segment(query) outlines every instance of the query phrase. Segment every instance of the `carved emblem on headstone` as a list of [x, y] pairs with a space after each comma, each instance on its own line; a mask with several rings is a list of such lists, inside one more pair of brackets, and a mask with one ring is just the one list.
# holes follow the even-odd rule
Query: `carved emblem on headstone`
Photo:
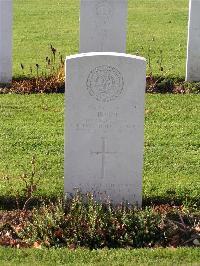
[[92, 70], [89, 74], [87, 81], [87, 89], [90, 95], [94, 97], [97, 101], [106, 102], [112, 101], [119, 97], [122, 93], [124, 89], [124, 83], [122, 74], [115, 68], [114, 67], [103, 65], [105, 66], [99, 66]]
[[106, 1], [101, 1], [103, 0], [99, 1], [98, 0], [96, 7], [96, 13], [97, 17], [98, 17], [102, 20], [103, 20], [104, 23], [107, 23], [108, 22], [110, 17], [112, 14], [112, 8], [109, 2], [105, 0]]

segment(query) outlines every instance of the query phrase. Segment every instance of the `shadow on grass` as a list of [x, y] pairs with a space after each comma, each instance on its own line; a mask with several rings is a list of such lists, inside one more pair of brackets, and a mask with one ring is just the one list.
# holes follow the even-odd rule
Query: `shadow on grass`
[[[143, 198], [143, 208], [144, 208], [148, 206], [152, 207], [153, 206], [166, 205], [175, 206], [179, 206], [183, 205], [200, 207], [200, 197], [198, 198], [194, 198], [190, 197], [186, 198], [178, 197], [164, 197], [159, 196], [155, 197], [147, 197]], [[11, 196], [0, 196], [0, 209], [2, 210], [6, 210], [23, 209], [27, 200], [27, 198], [23, 197], [15, 198], [17, 197]], [[28, 204], [26, 204], [26, 209], [31, 209], [35, 207], [39, 207], [43, 204], [56, 203], [60, 199], [62, 199], [62, 197], [56, 196], [52, 196], [50, 197], [34, 197], [28, 200]]]
[[143, 199], [143, 207], [150, 206], [159, 205], [163, 205], [168, 204], [172, 206], [174, 205], [177, 206], [185, 205], [192, 206], [200, 207], [200, 196], [199, 198], [187, 197], [187, 199], [184, 197], [172, 197], [168, 196], [164, 197], [159, 196], [155, 197], [147, 197]]
[[28, 200], [28, 204], [27, 205], [26, 202], [27, 202], [27, 198], [23, 197], [24, 196], [16, 198], [15, 196], [0, 196], [0, 209], [3, 210], [10, 210], [19, 209], [23, 209], [25, 205], [26, 204], [26, 210], [27, 209], [31, 209], [35, 207], [39, 207], [43, 204], [45, 203], [47, 204], [51, 202], [54, 203], [56, 203], [60, 197], [53, 197], [55, 196], [49, 197], [32, 197], [32, 198]]

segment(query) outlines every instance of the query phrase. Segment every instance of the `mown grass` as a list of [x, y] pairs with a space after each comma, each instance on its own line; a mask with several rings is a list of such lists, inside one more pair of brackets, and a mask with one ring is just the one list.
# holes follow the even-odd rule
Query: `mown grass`
[[[64, 118], [64, 95], [0, 95], [0, 198], [8, 198], [22, 190], [21, 173], [31, 173], [31, 157], [36, 156], [36, 179], [40, 178], [39, 189], [36, 196], [57, 197], [63, 193], [64, 161], [64, 130], [63, 126]], [[144, 178], [143, 187], [143, 196], [145, 203], [165, 201], [169, 202], [176, 201], [199, 204], [200, 186], [199, 124], [199, 95], [146, 95]], [[39, 73], [47, 71], [45, 58], [50, 55], [49, 47], [51, 43], [63, 56], [78, 53], [79, 31], [79, 0], [14, 0], [14, 60], [13, 69], [14, 77], [30, 74], [30, 67], [33, 67], [33, 75], [37, 74], [35, 65], [39, 63]], [[127, 53], [142, 55], [150, 60], [148, 72], [152, 71], [153, 75], [164, 75], [184, 78], [185, 71], [188, 5], [188, 0], [153, 0], [129, 0], [129, 12], [127, 42]], [[103, 265], [107, 264], [114, 265], [198, 265], [200, 253], [199, 249], [178, 249], [102, 250], [90, 251], [83, 249], [72, 251], [65, 249], [21, 250], [0, 248], [0, 265], [7, 265], [76, 265]], [[11, 182], [6, 181], [6, 177], [10, 177]], [[25, 68], [21, 69], [21, 62]]]
[[55, 249], [47, 250], [49, 249], [39, 250], [19, 250], [7, 248], [0, 248], [0, 261], [2, 266], [17, 265], [62, 265], [131, 265], [160, 265], [199, 265], [200, 249], [190, 249], [186, 248], [176, 249], [151, 249], [129, 250], [122, 249], [118, 250], [95, 250], [91, 251], [83, 249], [79, 249], [75, 251], [71, 251], [66, 249]]
[[[7, 197], [22, 189], [22, 183], [20, 177], [23, 173], [31, 174], [31, 160], [32, 156], [36, 156], [36, 173], [35, 178], [40, 177], [38, 196], [56, 197], [63, 194], [64, 168], [64, 96], [59, 94], [55, 94], [47, 95], [42, 94], [38, 95], [0, 95], [0, 119], [1, 123], [0, 132], [0, 197]], [[146, 203], [153, 201], [166, 202], [170, 202], [174, 200], [186, 203], [195, 202], [199, 202], [200, 188], [199, 175], [200, 177], [200, 153], [199, 108], [199, 95], [148, 95], [146, 97], [145, 133], [144, 179], [143, 182], [143, 197]], [[13, 185], [2, 179], [10, 176]]]
[[[52, 44], [63, 56], [78, 53], [79, 41], [79, 0], [50, 0], [14, 0], [14, 63], [13, 68], [15, 77], [23, 74], [27, 75], [30, 74], [30, 66], [32, 66], [34, 75], [36, 75], [36, 63], [40, 64], [40, 74], [45, 71], [45, 59], [49, 54], [49, 45]], [[129, 0], [127, 35], [127, 53], [137, 54], [151, 59], [151, 68], [147, 70], [149, 73], [152, 69], [153, 75], [162, 75], [180, 77], [184, 77], [185, 73], [186, 48], [187, 38], [188, 0], [152, 0]], [[22, 71], [19, 63], [24, 63], [25, 69]], [[163, 71], [159, 71], [162, 66]]]
[[[9, 95], [1, 95], [0, 98], [1, 119], [0, 150], [1, 165], [0, 176], [1, 178], [7, 175], [15, 177], [13, 181], [16, 189], [21, 186], [20, 179], [19, 177], [23, 172], [27, 174], [31, 172], [31, 159], [35, 154], [36, 158], [36, 179], [41, 177], [40, 190], [41, 188], [41, 194], [45, 195], [59, 194], [63, 189], [63, 165], [64, 151], [63, 147], [64, 139], [64, 132], [63, 125], [64, 113], [63, 96], [54, 94], [55, 95], [33, 95], [29, 96]], [[9, 184], [8, 186], [0, 188], [1, 194], [9, 195]]]

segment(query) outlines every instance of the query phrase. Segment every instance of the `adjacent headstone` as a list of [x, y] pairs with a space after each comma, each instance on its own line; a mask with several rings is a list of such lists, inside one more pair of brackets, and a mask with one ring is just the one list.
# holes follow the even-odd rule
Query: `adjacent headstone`
[[200, 0], [190, 0], [189, 12], [188, 39], [187, 59], [186, 72], [186, 80], [189, 81], [200, 81]]
[[144, 116], [145, 76], [146, 63], [144, 58], [124, 54], [114, 53], [87, 53], [67, 57], [66, 64], [66, 107], [65, 130], [65, 193], [73, 195], [77, 189], [83, 193], [92, 192], [97, 199], [103, 200], [108, 197], [115, 203], [119, 203], [125, 201], [140, 206], [142, 201], [142, 172], [143, 160]]
[[0, 0], [0, 83], [10, 83], [12, 79], [12, 0]]
[[126, 34], [127, 12], [127, 0], [81, 0], [80, 5], [80, 53], [91, 52], [117, 52], [126, 53]]

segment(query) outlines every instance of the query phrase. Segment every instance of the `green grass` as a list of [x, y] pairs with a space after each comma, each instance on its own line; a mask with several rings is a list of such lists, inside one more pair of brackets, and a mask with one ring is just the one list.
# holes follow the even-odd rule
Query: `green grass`
[[200, 186], [199, 178], [200, 174], [200, 145], [199, 140], [200, 136], [199, 125], [200, 121], [198, 112], [200, 105], [199, 95], [147, 95], [146, 111], [147, 109], [145, 128], [145, 150], [144, 173], [144, 195], [152, 197], [171, 198], [175, 197], [185, 199], [190, 198], [195, 198], [199, 200]]
[[[0, 182], [0, 197], [6, 198], [23, 188], [19, 176], [23, 173], [31, 173], [31, 156], [36, 155], [36, 178], [41, 177], [38, 195], [51, 197], [61, 195], [63, 191], [64, 161], [64, 95], [0, 95], [0, 181], [7, 176], [11, 177], [12, 185], [7, 182]], [[189, 201], [199, 202], [200, 188], [200, 164], [199, 97], [198, 95], [146, 95], [146, 102], [144, 174], [143, 187], [143, 198], [149, 202], [154, 200], [165, 201], [179, 200], [185, 203]], [[36, 75], [35, 63], [40, 64], [40, 75], [45, 69], [45, 58], [50, 55], [49, 45], [52, 44], [63, 56], [78, 53], [79, 39], [79, 0], [14, 0], [14, 35], [13, 58], [13, 77], [30, 74], [30, 67], [34, 68], [32, 74]], [[146, 69], [149, 73], [152, 67], [153, 75], [162, 75], [178, 77], [184, 77], [185, 71], [187, 32], [188, 0], [129, 0], [127, 43], [127, 53], [136, 54], [146, 57], [151, 60], [151, 68]], [[84, 265], [103, 265], [107, 264], [114, 265], [199, 265], [200, 249], [114, 250], [91, 251], [83, 250], [69, 251], [65, 249], [37, 250], [18, 250], [7, 248], [0, 248], [0, 265], [59, 265]], [[21, 70], [20, 63], [24, 63], [25, 71]], [[163, 73], [159, 70], [161, 65], [164, 69]]]
[[[188, 200], [199, 201], [200, 189], [200, 184], [199, 180], [200, 172], [200, 146], [199, 142], [200, 136], [199, 125], [200, 121], [199, 116], [199, 95], [148, 95], [146, 97], [145, 141], [143, 193], [144, 200], [155, 200], [164, 201], [179, 200], [186, 203]], [[0, 180], [7, 175], [12, 177], [15, 192], [22, 187], [19, 176], [23, 173], [31, 173], [31, 159], [34, 154], [36, 157], [36, 177], [41, 177], [39, 196], [57, 196], [63, 193], [64, 159], [64, 95], [53, 94], [51, 95], [0, 95], [0, 119], [1, 123], [0, 132]], [[5, 182], [0, 182], [0, 196], [4, 196], [12, 194], [12, 190], [10, 184]]]
[[[0, 178], [6, 175], [15, 177], [16, 187], [21, 187], [19, 176], [23, 173], [31, 173], [31, 160], [32, 156], [36, 155], [36, 178], [41, 177], [41, 184], [42, 194], [50, 195], [60, 193], [63, 189], [63, 164], [64, 152], [63, 145], [64, 141], [63, 116], [64, 111], [63, 96], [57, 94], [53, 95], [33, 95], [29, 96], [9, 95], [0, 95], [0, 106], [2, 122], [0, 132], [0, 157], [1, 164], [0, 169]], [[8, 194], [9, 184], [8, 187], [0, 187], [0, 194]]]
[[185, 248], [179, 249], [157, 249], [123, 250], [124, 249], [116, 250], [96, 250], [92, 251], [79, 249], [75, 251], [70, 251], [66, 249], [36, 250], [18, 250], [7, 248], [0, 248], [0, 261], [2, 266], [17, 265], [47, 265], [146, 265], [159, 265], [159, 266], [163, 265], [167, 266], [172, 265], [199, 265], [200, 249], [189, 249]]
[[[79, 0], [42, 0], [14, 0], [14, 64], [13, 68], [14, 76], [25, 74], [30, 74], [29, 68], [32, 66], [36, 76], [36, 71], [35, 64], [39, 62], [40, 68], [40, 75], [45, 68], [45, 59], [49, 54], [49, 46], [50, 42], [63, 56], [78, 53], [79, 41]], [[138, 54], [147, 58], [150, 57], [152, 70], [154, 75], [163, 75], [159, 69], [161, 57], [161, 50], [163, 59], [161, 64], [164, 69], [163, 73], [168, 76], [184, 77], [185, 73], [188, 9], [188, 0], [129, 0], [127, 42], [127, 53]], [[20, 67], [20, 63], [24, 63], [25, 69], [23, 73]]]

